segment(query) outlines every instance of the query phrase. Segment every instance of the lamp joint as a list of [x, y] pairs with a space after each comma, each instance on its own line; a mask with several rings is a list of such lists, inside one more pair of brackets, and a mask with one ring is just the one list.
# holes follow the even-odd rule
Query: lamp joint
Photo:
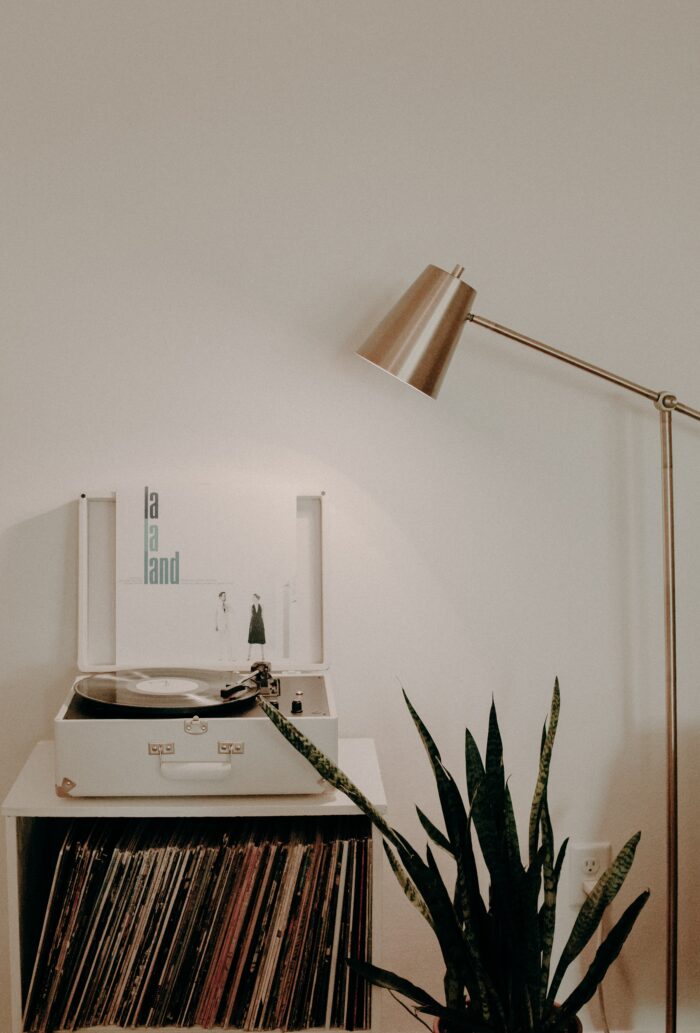
[[661, 391], [653, 404], [661, 412], [674, 410], [678, 404], [678, 399], [673, 393], [666, 391]]

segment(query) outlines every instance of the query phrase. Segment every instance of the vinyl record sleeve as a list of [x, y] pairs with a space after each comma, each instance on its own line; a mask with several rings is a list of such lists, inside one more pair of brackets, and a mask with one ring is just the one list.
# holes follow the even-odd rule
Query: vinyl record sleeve
[[296, 566], [296, 495], [275, 485], [253, 482], [240, 487], [206, 484], [171, 485], [166, 483], [118, 487], [116, 513], [116, 662], [118, 667], [153, 666], [209, 667], [245, 657], [255, 643], [255, 659], [288, 654], [288, 597]]

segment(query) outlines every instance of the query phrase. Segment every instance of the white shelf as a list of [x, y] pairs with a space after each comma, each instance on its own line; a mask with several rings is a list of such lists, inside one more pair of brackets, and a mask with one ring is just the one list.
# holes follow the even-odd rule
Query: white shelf
[[[43, 741], [34, 748], [2, 806], [5, 821], [8, 865], [11, 988], [13, 1033], [21, 1033], [22, 985], [33, 962], [31, 955], [37, 920], [36, 907], [32, 908], [36, 887], [45, 884], [52, 874], [27, 844], [39, 832], [40, 840], [53, 824], [46, 819], [97, 818], [139, 818], [332, 817], [338, 815], [361, 815], [359, 809], [343, 794], [331, 788], [321, 793], [304, 796], [208, 796], [202, 797], [68, 798], [56, 796], [54, 785], [54, 751], [52, 742]], [[358, 786], [379, 811], [386, 811], [386, 802], [373, 739], [341, 739], [339, 743], [339, 766]], [[373, 828], [372, 935], [372, 959], [380, 964], [381, 874], [381, 837]], [[373, 987], [371, 1033], [379, 1030], [379, 995]], [[106, 1033], [109, 1027], [100, 1027], [100, 1033]]]
[[[250, 815], [261, 816], [359, 814], [358, 808], [343, 794], [331, 788], [319, 794], [292, 796], [243, 796], [60, 798], [56, 796], [54, 786], [54, 747], [51, 741], [42, 741], [34, 748], [2, 806], [3, 816], [62, 817], [94, 817], [241, 816]], [[373, 740], [357, 738], [339, 740], [339, 767], [349, 776], [380, 811], [386, 811], [386, 800]]]
[[[341, 791], [329, 788], [322, 792], [301, 796], [128, 796], [58, 797], [54, 787], [54, 744], [50, 742], [37, 743], [2, 805], [2, 812], [5, 817], [20, 817], [24, 815], [38, 818], [87, 817], [188, 817], [227, 817], [253, 815], [273, 817], [281, 815], [359, 814], [358, 810]], [[373, 739], [341, 739], [339, 743], [339, 766], [356, 784], [380, 812], [386, 810], [386, 799]]]

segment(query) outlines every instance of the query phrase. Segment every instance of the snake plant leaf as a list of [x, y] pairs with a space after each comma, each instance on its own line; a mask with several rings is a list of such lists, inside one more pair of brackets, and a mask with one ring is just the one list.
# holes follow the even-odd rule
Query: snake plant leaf
[[504, 838], [510, 869], [519, 873], [523, 872], [517, 828], [512, 799], [509, 787], [505, 784], [503, 796], [504, 820]]
[[555, 929], [557, 893], [561, 873], [568, 844], [568, 837], [562, 843], [552, 868], [547, 860], [543, 866], [543, 881], [544, 889], [542, 906], [539, 913], [541, 956], [540, 1014], [544, 1008], [547, 994]]
[[432, 822], [424, 813], [420, 808], [416, 806], [416, 810], [420, 823], [432, 841], [454, 857], [454, 850], [451, 843], [447, 838]]
[[462, 924], [454, 908], [446, 887], [429, 848], [427, 848], [428, 862], [426, 863], [408, 841], [397, 830], [392, 830], [395, 837], [395, 845], [400, 858], [408, 871], [425, 903], [432, 918], [437, 938], [446, 960], [450, 951], [461, 956], [465, 944], [462, 935]]
[[[473, 995], [472, 1000], [480, 1007], [483, 1017], [486, 1021], [490, 1013], [488, 996], [495, 997], [494, 989], [485, 975], [481, 955], [481, 940], [470, 918], [472, 913], [475, 909], [472, 901], [464, 902], [459, 890], [465, 887], [459, 884], [457, 891], [456, 904], [462, 911], [462, 917], [467, 920], [460, 922], [472, 965], [474, 969], [478, 986], [478, 993]], [[440, 839], [442, 834], [422, 812], [420, 808], [416, 808], [422, 825], [427, 833], [439, 846], [444, 846]], [[428, 864], [433, 859], [428, 850]], [[477, 903], [483, 905], [480, 894]], [[445, 849], [450, 847], [446, 840], [447, 845]], [[385, 843], [384, 848], [388, 851]]]
[[291, 745], [307, 759], [328, 783], [346, 794], [373, 823], [387, 840], [400, 852], [404, 864], [415, 884], [426, 866], [420, 857], [407, 840], [391, 827], [358, 787], [290, 721], [260, 696], [259, 705]]
[[434, 906], [443, 909], [446, 897], [449, 903], [448, 924], [459, 928], [458, 918], [454, 911], [441, 875], [435, 865], [431, 868], [430, 864], [425, 862], [420, 855], [405, 837], [393, 828], [394, 845], [401, 860], [422, 896], [432, 915]]
[[539, 921], [540, 940], [542, 951], [540, 974], [539, 1009], [543, 1009], [546, 998], [556, 917], [556, 887], [553, 831], [548, 806], [548, 798], [546, 788], [541, 797], [539, 807], [540, 838], [542, 845], [543, 862], [542, 869], [543, 897], [542, 906], [538, 917]]
[[510, 904], [505, 914], [501, 914], [502, 908], [494, 909], [493, 916], [501, 931], [502, 950], [508, 959], [505, 966], [510, 975], [508, 991], [514, 1028], [529, 1030], [536, 1029], [535, 1020], [539, 1017], [540, 1007], [539, 991], [540, 985], [540, 940], [538, 906], [544, 851], [540, 850], [534, 864], [525, 870], [519, 862], [509, 875], [512, 885]]
[[478, 997], [480, 990], [471, 960], [449, 897], [440, 876], [430, 869], [407, 840], [391, 827], [356, 785], [291, 722], [262, 698], [258, 701], [262, 709], [293, 747], [305, 756], [320, 774], [332, 785], [346, 794], [370, 819], [393, 846], [428, 910], [445, 962], [459, 965], [460, 975], [471, 996]]
[[382, 840], [382, 844], [392, 870], [396, 878], [408, 899], [418, 910], [432, 927], [433, 923], [432, 917], [426, 905], [404, 867], [400, 863], [393, 850], [385, 840]]
[[[464, 922], [474, 924], [478, 938], [485, 936], [487, 919], [486, 910], [480, 893], [477, 869], [473, 851], [469, 821], [461, 794], [450, 772], [445, 768], [438, 748], [424, 723], [413, 706], [406, 692], [402, 690], [406, 704], [431, 764], [441, 806], [446, 831], [457, 866], [456, 897]], [[429, 836], [437, 842], [428, 828], [424, 825]]]
[[[503, 748], [495, 705], [492, 699], [490, 710], [486, 747], [483, 765], [483, 777], [478, 765], [479, 777], [484, 779], [480, 795], [482, 799], [476, 803], [477, 815], [481, 804], [485, 804], [490, 816], [490, 821], [499, 841], [505, 843], [508, 837], [506, 788], [503, 759]], [[515, 822], [510, 832], [514, 832]], [[512, 845], [512, 834], [509, 843]]]
[[262, 698], [258, 701], [262, 709], [293, 747], [305, 756], [320, 774], [332, 785], [346, 794], [370, 819], [379, 829], [384, 837], [393, 845], [427, 909], [446, 965], [456, 967], [471, 997], [476, 1000], [480, 997], [481, 989], [474, 970], [474, 963], [465, 942], [450, 899], [441, 877], [424, 862], [406, 839], [391, 827], [356, 785], [291, 722]]
[[452, 777], [443, 764], [440, 753], [427, 728], [413, 706], [405, 691], [402, 690], [407, 707], [416, 727], [431, 764], [443, 813], [447, 835], [452, 845], [452, 853], [456, 856], [460, 854], [467, 826], [467, 815], [461, 795]]
[[529, 828], [529, 853], [531, 861], [536, 853], [542, 803], [547, 788], [552, 751], [559, 717], [561, 699], [558, 679], [555, 680], [549, 718], [541, 750], [539, 767], [536, 785], [531, 808]]
[[[427, 919], [433, 929], [446, 965], [455, 969], [462, 984], [467, 988], [470, 998], [475, 1002], [482, 1002], [486, 1011], [485, 995], [489, 988], [488, 983], [479, 973], [480, 961], [470, 935], [464, 936], [442, 878], [429, 851], [429, 864], [425, 863], [407, 840], [393, 829], [394, 846], [414, 885], [416, 892], [427, 912]], [[402, 878], [398, 881], [403, 885]]]
[[519, 881], [522, 887], [515, 899], [517, 920], [516, 931], [517, 942], [522, 943], [521, 962], [526, 981], [528, 1012], [539, 1018], [542, 1006], [540, 991], [541, 977], [541, 934], [538, 910], [538, 902], [545, 858], [545, 849], [541, 848], [533, 864], [523, 871]]
[[522, 865], [510, 788], [506, 784], [503, 791], [504, 839], [509, 882], [512, 888], [509, 919], [512, 932], [511, 941], [517, 948], [519, 973], [521, 977], [521, 984], [514, 995], [520, 1002], [521, 1022], [526, 1019], [530, 1021], [533, 1011], [539, 1011], [540, 957], [540, 933], [537, 906], [540, 888], [544, 852], [539, 853], [534, 863], [526, 872]]
[[560, 877], [569, 841], [568, 836], [562, 843], [559, 850], [555, 864], [554, 872], [555, 888], [558, 887]]
[[328, 783], [345, 794], [376, 826], [392, 843], [395, 839], [395, 834], [382, 815], [362, 792], [337, 766], [333, 761], [329, 758], [290, 721], [282, 713], [272, 706], [262, 697], [258, 697], [258, 704], [289, 743], [304, 756]]
[[621, 887], [632, 864], [641, 833], [637, 832], [628, 841], [618, 854], [611, 866], [603, 873], [581, 908], [558, 963], [547, 998], [548, 1005], [552, 1004], [563, 977], [569, 965], [580, 954], [595, 932], [607, 907], [612, 901]]
[[[438, 876], [437, 878], [410, 843], [399, 833], [393, 830], [395, 835], [395, 839], [393, 844], [404, 867], [416, 887], [435, 923], [435, 917], [434, 910], [437, 902], [438, 911], [442, 910], [443, 897], [441, 891], [446, 892], [442, 879]], [[456, 919], [453, 912], [451, 916], [456, 925]], [[436, 934], [440, 937], [440, 932], [436, 928]]]
[[469, 805], [473, 812], [474, 802], [477, 790], [481, 787], [485, 780], [485, 770], [478, 747], [468, 727], [465, 731], [465, 752], [467, 787]]
[[501, 813], [502, 798], [505, 788], [505, 780], [503, 758], [503, 747], [494, 700], [492, 699], [489, 716], [486, 748], [484, 762], [484, 767], [490, 795], [493, 802], [493, 808], [496, 813]]
[[[530, 841], [530, 832], [528, 826], [528, 857], [531, 864], [533, 853], [533, 848], [536, 850], [541, 838], [546, 832], [546, 823], [543, 828], [543, 813], [547, 808], [547, 795], [545, 791], [541, 796], [536, 806], [533, 799], [533, 808], [535, 805], [537, 810], [536, 817], [537, 828], [531, 844]], [[540, 754], [540, 758], [544, 750], [547, 737], [547, 725], [545, 721], [541, 733]]]
[[467, 988], [470, 999], [483, 1008], [486, 1002], [486, 994], [491, 987], [482, 965], [472, 929], [468, 925], [464, 930], [460, 929], [447, 889], [444, 884], [430, 846], [426, 847], [427, 867], [432, 877], [429, 891], [429, 908], [436, 921], [435, 931], [442, 950], [447, 969], [453, 968]]
[[465, 733], [465, 750], [468, 794], [472, 818], [484, 859], [492, 882], [499, 891], [507, 886], [507, 880], [502, 847], [503, 843], [502, 835], [493, 816], [488, 782], [480, 753], [471, 732], [467, 729]]
[[594, 958], [583, 979], [558, 1010], [551, 1015], [547, 1022], [546, 1030], [550, 1033], [565, 1029], [568, 1021], [592, 998], [608, 969], [618, 956], [636, 920], [649, 897], [649, 890], [645, 890], [630, 904], [605, 938], [596, 953]]
[[[293, 747], [303, 754], [322, 776], [332, 785], [346, 794], [370, 819], [397, 851], [405, 868], [430, 916], [430, 922], [435, 930], [443, 952], [459, 952], [464, 946], [451, 905], [446, 913], [434, 876], [408, 841], [391, 827], [361, 791], [335, 764], [275, 708], [270, 706], [264, 698], [260, 698], [259, 705]], [[468, 981], [475, 994], [477, 989], [472, 972]]]
[[412, 1001], [428, 1014], [439, 1014], [445, 1008], [423, 989], [390, 971], [379, 967], [369, 962], [348, 958], [346, 965], [363, 978], [379, 986], [396, 992]]
[[[395, 838], [394, 845], [401, 861], [410, 875], [432, 918], [437, 939], [446, 962], [464, 957], [467, 967], [472, 968], [467, 956], [466, 947], [457, 917], [454, 911], [450, 897], [432, 856], [428, 848], [428, 863], [424, 862], [408, 841], [400, 834], [393, 830]], [[473, 985], [472, 971], [467, 974]]]
[[539, 841], [545, 850], [545, 864], [551, 870], [553, 870], [554, 860], [554, 841], [553, 830], [548, 805], [548, 794], [546, 790], [542, 793], [538, 809], [539, 811], [539, 834], [536, 838], [535, 843], [536, 850]]

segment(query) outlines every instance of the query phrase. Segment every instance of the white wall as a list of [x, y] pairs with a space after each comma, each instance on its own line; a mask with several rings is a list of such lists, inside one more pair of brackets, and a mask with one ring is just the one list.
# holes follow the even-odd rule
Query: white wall
[[[565, 697], [550, 791], [557, 837], [610, 839], [617, 847], [638, 827], [645, 832], [630, 883], [653, 888], [653, 899], [607, 986], [608, 1017], [618, 1029], [660, 1029], [664, 978], [664, 729], [658, 427], [653, 406], [468, 326], [438, 403], [423, 399], [354, 358], [353, 351], [390, 303], [427, 263], [464, 265], [481, 313], [700, 406], [698, 243], [698, 6], [695, 2], [529, 3], [271, 0], [24, 3], [0, 4], [0, 138], [2, 142], [2, 462], [1, 789], [8, 788], [35, 740], [47, 737], [73, 671], [76, 627], [76, 498], [80, 491], [150, 476], [233, 478], [279, 473], [328, 492], [332, 514], [330, 642], [343, 734], [376, 737], [395, 824], [414, 834], [414, 801], [434, 810], [427, 769], [399, 698], [398, 675], [435, 733], [448, 764], [460, 775], [464, 724], [482, 738], [492, 692], [499, 707], [516, 804], [523, 815], [533, 784], [539, 733], [556, 673]], [[700, 604], [700, 427], [676, 418], [682, 830], [680, 1029], [696, 1030], [700, 1021], [699, 835], [692, 805], [700, 783], [697, 615]], [[418, 919], [387, 877], [385, 960], [438, 992], [439, 967]], [[414, 1029], [405, 1012], [389, 1007], [388, 1029]], [[7, 972], [2, 965], [0, 1028], [7, 1028]]]

